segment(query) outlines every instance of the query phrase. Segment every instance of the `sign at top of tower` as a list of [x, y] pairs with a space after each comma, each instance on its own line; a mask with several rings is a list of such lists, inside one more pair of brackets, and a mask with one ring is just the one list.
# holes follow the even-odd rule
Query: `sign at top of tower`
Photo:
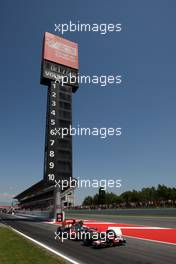
[[44, 40], [43, 55], [43, 59], [46, 60], [60, 64], [74, 69], [78, 69], [79, 68], [78, 63], [78, 44], [74, 42], [70, 41], [60, 37], [47, 32], [45, 32]]

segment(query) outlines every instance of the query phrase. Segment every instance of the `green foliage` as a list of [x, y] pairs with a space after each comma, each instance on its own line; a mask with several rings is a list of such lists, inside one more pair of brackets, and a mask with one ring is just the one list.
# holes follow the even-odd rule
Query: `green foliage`
[[31, 242], [17, 234], [13, 231], [6, 227], [0, 227], [0, 263], [5, 264], [42, 264], [69, 264], [66, 261], [48, 252]]
[[83, 204], [83, 205], [87, 206], [88, 205], [93, 205], [93, 198], [90, 196], [88, 196], [84, 199]]
[[128, 204], [133, 203], [137, 204], [151, 202], [155, 203], [163, 201], [175, 201], [176, 199], [176, 188], [167, 187], [167, 186], [158, 184], [157, 188], [153, 187], [148, 187], [143, 189], [139, 191], [134, 190], [125, 192], [120, 195], [119, 196], [113, 193], [106, 192], [100, 188], [98, 194], [94, 195], [93, 197], [89, 196], [84, 199], [83, 205], [86, 206], [105, 205], [103, 204], [110, 205], [124, 203]]

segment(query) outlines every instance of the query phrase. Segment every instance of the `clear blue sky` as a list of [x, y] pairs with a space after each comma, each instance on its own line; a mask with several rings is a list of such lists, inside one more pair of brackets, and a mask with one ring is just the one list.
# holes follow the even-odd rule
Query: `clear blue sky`
[[[77, 1], [42, 0], [34, 1], [11, 1], [1, 1], [0, 8], [0, 23], [1, 27], [0, 56], [1, 81], [0, 114], [1, 121], [0, 138], [0, 201], [9, 200], [8, 196], [20, 192], [43, 177], [43, 160], [45, 119], [47, 87], [40, 85], [40, 70], [42, 39], [45, 31], [54, 33], [54, 23], [80, 22], [85, 23], [123, 23], [123, 29], [121, 33], [111, 33], [104, 36], [98, 33], [67, 33], [63, 37], [79, 43], [79, 54], [80, 72], [84, 74], [123, 74], [123, 83], [120, 87], [112, 86], [105, 87], [81, 85], [79, 91], [73, 96], [73, 124], [89, 127], [102, 126], [123, 127], [123, 135], [106, 140], [93, 137], [74, 137], [73, 142], [73, 171], [75, 177], [86, 178], [120, 178], [124, 182], [120, 192], [160, 184], [174, 186], [176, 182], [176, 76], [176, 0], [141, 0]], [[77, 203], [81, 202], [85, 194], [96, 192], [84, 189], [77, 192]]]

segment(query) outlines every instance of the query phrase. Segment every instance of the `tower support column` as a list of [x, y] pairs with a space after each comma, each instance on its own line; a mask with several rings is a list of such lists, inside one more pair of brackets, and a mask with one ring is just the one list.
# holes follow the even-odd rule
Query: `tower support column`
[[61, 188], [58, 186], [56, 186], [54, 192], [54, 215], [53, 213], [54, 217], [54, 220], [57, 221], [58, 217], [59, 216], [57, 215], [62, 213], [62, 209], [61, 196]]

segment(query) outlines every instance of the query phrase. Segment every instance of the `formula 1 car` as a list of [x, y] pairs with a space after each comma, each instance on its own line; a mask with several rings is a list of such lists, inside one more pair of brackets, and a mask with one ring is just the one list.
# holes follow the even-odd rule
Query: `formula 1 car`
[[86, 233], [85, 236], [83, 240], [83, 244], [86, 246], [91, 246], [94, 248], [101, 248], [117, 246], [124, 245], [126, 242], [126, 238], [125, 240], [122, 236], [121, 230], [118, 228], [114, 228], [113, 226], [113, 229], [110, 229], [105, 232], [99, 232], [91, 231], [90, 235], [88, 237]]
[[57, 228], [57, 234], [60, 238], [62, 236], [63, 239], [81, 240], [83, 240], [85, 236], [85, 234], [90, 233], [91, 233], [97, 230], [96, 228], [89, 228], [83, 225], [83, 221], [76, 222], [73, 218], [73, 220], [68, 220], [62, 224], [62, 225]]
[[121, 231], [121, 229], [117, 227], [110, 227], [104, 232], [100, 232], [95, 228], [90, 228], [83, 225], [83, 221], [77, 221], [73, 219], [71, 219], [63, 222], [57, 229], [57, 237], [61, 239], [62, 243], [65, 239], [77, 240], [78, 241], [83, 241], [83, 245], [86, 246], [91, 246], [94, 248], [102, 248], [116, 246], [123, 245], [126, 243], [126, 239], [123, 238]]

